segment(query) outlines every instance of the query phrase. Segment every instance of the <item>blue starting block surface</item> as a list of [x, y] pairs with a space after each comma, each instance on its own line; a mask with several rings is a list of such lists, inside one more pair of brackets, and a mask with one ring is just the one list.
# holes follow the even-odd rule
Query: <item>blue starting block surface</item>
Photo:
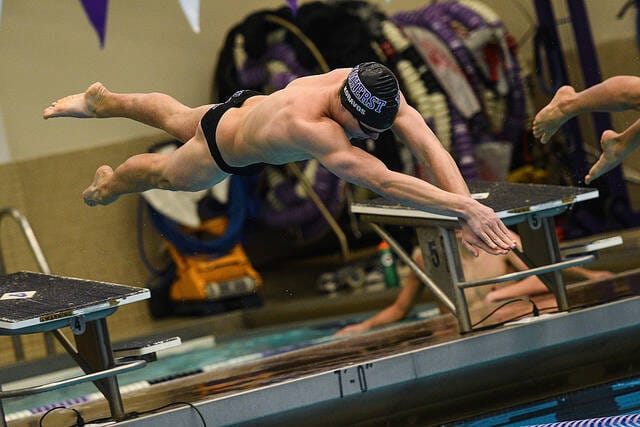
[[149, 289], [144, 288], [31, 272], [19, 272], [0, 276], [0, 334], [10, 335], [50, 331], [69, 325], [75, 318], [82, 317], [87, 321], [105, 317], [112, 313], [121, 305], [146, 299], [150, 297]]

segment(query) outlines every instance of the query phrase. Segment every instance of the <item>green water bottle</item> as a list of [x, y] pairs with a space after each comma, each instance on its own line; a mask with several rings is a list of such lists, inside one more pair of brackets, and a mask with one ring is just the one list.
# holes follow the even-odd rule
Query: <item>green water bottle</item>
[[377, 247], [379, 256], [380, 263], [382, 271], [384, 278], [386, 288], [394, 288], [398, 287], [398, 277], [393, 254], [389, 247], [388, 243], [386, 241], [382, 241]]

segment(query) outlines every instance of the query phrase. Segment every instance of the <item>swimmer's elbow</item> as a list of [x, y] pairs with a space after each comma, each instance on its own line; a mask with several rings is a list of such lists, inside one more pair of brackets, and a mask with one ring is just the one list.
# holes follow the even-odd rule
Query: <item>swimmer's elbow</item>
[[359, 170], [352, 170], [346, 173], [338, 174], [340, 177], [353, 184], [367, 188], [372, 191], [379, 193], [382, 193], [392, 186], [391, 181], [383, 178], [374, 173], [363, 168]]
[[363, 186], [382, 196], [396, 201], [400, 195], [398, 182], [390, 171], [386, 168], [383, 170], [371, 171], [364, 176], [364, 181]]
[[386, 193], [393, 190], [396, 186], [397, 183], [392, 172], [385, 167], [377, 170], [371, 170], [367, 175], [367, 179], [369, 183], [369, 187], [378, 192]]
[[341, 156], [338, 158], [326, 158], [320, 159], [321, 163], [337, 176], [346, 181], [352, 184], [367, 188], [375, 192], [383, 191], [393, 185], [392, 178], [389, 173], [390, 172], [382, 162], [378, 161], [369, 161], [368, 157], [363, 158], [354, 156]]
[[378, 184], [378, 187], [384, 190], [388, 190], [393, 188], [394, 186], [394, 182], [391, 180], [387, 180], [389, 179], [385, 180], [381, 180]]

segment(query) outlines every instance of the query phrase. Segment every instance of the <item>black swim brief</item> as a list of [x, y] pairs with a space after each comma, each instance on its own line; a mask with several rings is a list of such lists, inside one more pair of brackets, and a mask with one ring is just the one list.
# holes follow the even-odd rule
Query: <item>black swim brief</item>
[[242, 105], [247, 99], [254, 96], [261, 95], [259, 92], [248, 90], [242, 90], [234, 93], [226, 102], [215, 105], [205, 113], [201, 120], [201, 126], [207, 141], [210, 152], [217, 165], [225, 172], [229, 174], [240, 175], [255, 175], [261, 172], [267, 164], [260, 163], [239, 167], [230, 166], [224, 160], [217, 145], [216, 138], [216, 129], [219, 122], [224, 113], [231, 108], [238, 107]]

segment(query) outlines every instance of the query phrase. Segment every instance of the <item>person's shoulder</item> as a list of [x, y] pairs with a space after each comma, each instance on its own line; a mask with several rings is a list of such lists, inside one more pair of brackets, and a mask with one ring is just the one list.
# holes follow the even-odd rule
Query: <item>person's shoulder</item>
[[328, 117], [323, 115], [304, 115], [300, 114], [291, 116], [288, 125], [306, 139], [313, 140], [318, 136], [322, 136], [328, 133], [331, 134], [341, 132], [342, 128], [335, 121]]
[[327, 117], [300, 117], [295, 119], [291, 124], [290, 130], [297, 136], [297, 139], [302, 146], [305, 146], [308, 151], [316, 155], [344, 149], [344, 145], [349, 145], [342, 129], [336, 122]]
[[350, 72], [353, 69], [349, 68], [337, 68], [332, 70], [325, 74], [337, 75], [338, 76], [342, 76], [346, 77]]
[[338, 81], [343, 81], [347, 76], [350, 70], [351, 69], [341, 68], [339, 69], [335, 69], [322, 74], [316, 74], [305, 76], [299, 77], [289, 83], [288, 87], [297, 87], [312, 86], [310, 87], [326, 84], [331, 84]]

